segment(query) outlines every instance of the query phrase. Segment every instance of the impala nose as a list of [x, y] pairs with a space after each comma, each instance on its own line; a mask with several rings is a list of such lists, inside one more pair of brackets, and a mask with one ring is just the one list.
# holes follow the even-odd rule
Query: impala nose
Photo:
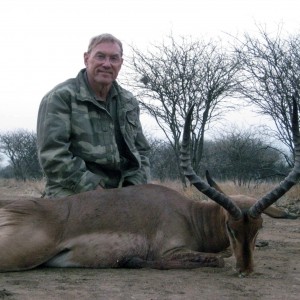
[[251, 268], [243, 269], [243, 270], [240, 268], [237, 269], [238, 275], [241, 279], [242, 278], [249, 276], [253, 271], [253, 269]]

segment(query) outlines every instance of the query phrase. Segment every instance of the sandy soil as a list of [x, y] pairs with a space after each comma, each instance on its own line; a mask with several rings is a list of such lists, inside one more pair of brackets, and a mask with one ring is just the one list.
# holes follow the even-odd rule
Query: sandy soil
[[[190, 270], [169, 270], [165, 271], [144, 269], [139, 270], [119, 269], [51, 269], [42, 268], [24, 272], [13, 272], [0, 274], [0, 299], [20, 299], [24, 300], [45, 299], [135, 299], [144, 300], [157, 299], [161, 300], [166, 299], [211, 299], [300, 299], [300, 218], [293, 220], [272, 219], [265, 216], [264, 227], [257, 239], [268, 242], [268, 246], [256, 249], [255, 256], [255, 262], [256, 266], [254, 274], [245, 278], [239, 278], [234, 269], [234, 258], [228, 258], [224, 268], [206, 268]], [[13, 197], [15, 191], [0, 187], [0, 200]]]

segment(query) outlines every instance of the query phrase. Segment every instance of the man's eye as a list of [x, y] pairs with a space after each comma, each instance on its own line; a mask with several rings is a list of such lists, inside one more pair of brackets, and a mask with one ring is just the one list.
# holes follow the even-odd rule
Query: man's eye
[[121, 60], [120, 56], [107, 56], [102, 54], [98, 54], [97, 56], [96, 54], [96, 59], [101, 62], [107, 61], [105, 60], [108, 59], [111, 64], [117, 64], [121, 62]]
[[105, 60], [105, 56], [103, 55], [97, 55], [97, 59], [102, 61]]
[[118, 56], [114, 56], [110, 57], [110, 62], [112, 63], [116, 63], [120, 62], [120, 57]]

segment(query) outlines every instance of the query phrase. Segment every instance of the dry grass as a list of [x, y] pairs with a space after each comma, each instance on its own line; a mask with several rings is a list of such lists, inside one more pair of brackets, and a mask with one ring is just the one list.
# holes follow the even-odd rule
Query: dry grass
[[40, 197], [43, 193], [45, 185], [45, 183], [43, 180], [37, 181], [18, 181], [14, 179], [0, 179], [0, 188], [1, 198], [5, 198], [9, 199], [13, 197]]
[[[242, 186], [238, 186], [231, 182], [227, 181], [227, 182], [218, 183], [222, 190], [228, 195], [236, 195], [240, 194], [250, 196], [259, 199], [270, 191], [276, 187], [276, 183], [263, 183], [258, 185]], [[274, 204], [277, 206], [286, 209], [291, 212], [300, 215], [300, 184], [297, 184]], [[161, 184], [176, 190], [185, 195], [189, 198], [200, 201], [207, 200], [209, 199], [206, 196], [200, 193], [196, 188], [192, 186], [184, 189], [179, 181], [175, 182], [167, 181], [162, 183], [156, 182], [157, 184]]]
[[[271, 184], [272, 183], [263, 183], [258, 185], [242, 186], [236, 186], [233, 182], [227, 181], [225, 182], [218, 182], [219, 185], [224, 192], [228, 195], [233, 195], [242, 194], [258, 198], [264, 195], [273, 189], [276, 185], [275, 183]], [[193, 187], [189, 187], [186, 189], [184, 189], [179, 181], [165, 181], [163, 182], [152, 182], [154, 183], [163, 185], [178, 191], [187, 195], [193, 198], [203, 200], [207, 199], [205, 195], [200, 194], [198, 190]], [[287, 198], [296, 200], [299, 199], [300, 189], [300, 185], [298, 184], [289, 191], [286, 194], [283, 198]]]
[[[237, 186], [232, 182], [229, 181], [225, 182], [218, 183], [225, 193], [229, 195], [242, 194], [254, 197], [259, 198], [274, 188], [277, 184], [263, 183], [259, 185], [243, 186]], [[37, 181], [27, 181], [25, 182], [12, 179], [0, 179], [0, 188], [5, 188], [18, 191], [17, 190], [25, 196], [41, 196], [44, 190], [45, 184], [45, 180]], [[163, 185], [175, 190], [187, 196], [196, 200], [205, 200], [208, 198], [202, 194], [195, 188], [191, 186], [185, 189], [184, 190], [180, 181], [166, 181], [162, 182], [154, 181], [152, 183]], [[300, 199], [300, 184], [298, 184], [289, 191], [278, 201], [282, 202], [291, 201], [296, 201]]]
[[[45, 181], [17, 181], [13, 179], [0, 179], [0, 198], [5, 199], [11, 199], [15, 197], [40, 197], [43, 193], [45, 185]], [[218, 183], [225, 193], [229, 195], [242, 194], [257, 198], [261, 197], [274, 188], [277, 184], [264, 183], [259, 185], [245, 186], [239, 187], [228, 181], [229, 182], [224, 182]], [[282, 207], [287, 209], [290, 211], [300, 214], [300, 183], [294, 187], [276, 202], [276, 206]], [[208, 199], [205, 195], [201, 194], [195, 187], [189, 187], [184, 190], [180, 181], [165, 181], [163, 182], [152, 182], [154, 183], [163, 185], [175, 190], [183, 194], [189, 198], [199, 201]]]

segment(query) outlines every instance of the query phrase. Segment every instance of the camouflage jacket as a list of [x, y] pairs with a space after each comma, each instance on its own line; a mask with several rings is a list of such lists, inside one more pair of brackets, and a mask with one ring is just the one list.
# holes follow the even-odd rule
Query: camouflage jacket
[[143, 134], [139, 118], [139, 109], [138, 102], [131, 93], [121, 87], [115, 81], [112, 88], [115, 93], [116, 108], [115, 113], [119, 135], [118, 139], [122, 139], [122, 147], [126, 147], [125, 158], [120, 155], [116, 139], [115, 123], [110, 113], [94, 96], [84, 78], [85, 68], [79, 72], [77, 77], [68, 80], [58, 85], [43, 98], [39, 109], [37, 127], [37, 141], [39, 160], [46, 177], [46, 197], [60, 197], [95, 189], [99, 184], [105, 188], [121, 187], [124, 182], [131, 184], [138, 184], [147, 183], [150, 178], [150, 172], [148, 155], [150, 150], [149, 145]]

